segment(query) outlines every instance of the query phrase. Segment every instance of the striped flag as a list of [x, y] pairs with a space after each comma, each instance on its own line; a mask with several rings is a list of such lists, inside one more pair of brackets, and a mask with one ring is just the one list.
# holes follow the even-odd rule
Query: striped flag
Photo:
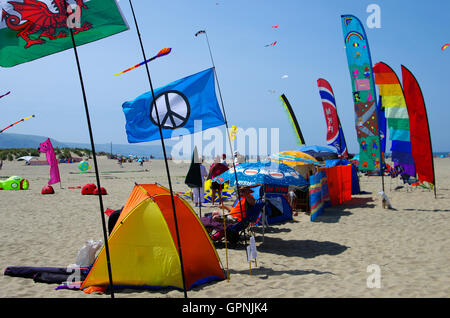
[[324, 79], [318, 79], [317, 82], [326, 120], [327, 128], [327, 144], [336, 148], [340, 156], [346, 158], [348, 157], [348, 153], [344, 136], [340, 122], [337, 112], [336, 104], [334, 95], [333, 91], [329, 82]]

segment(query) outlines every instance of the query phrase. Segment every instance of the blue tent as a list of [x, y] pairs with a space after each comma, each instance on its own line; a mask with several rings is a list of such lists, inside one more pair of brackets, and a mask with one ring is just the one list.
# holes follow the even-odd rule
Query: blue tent
[[[293, 213], [291, 208], [288, 202], [282, 194], [276, 193], [265, 193], [265, 204], [267, 223], [270, 225], [278, 223], [283, 223], [287, 221], [293, 220]], [[252, 194], [256, 201], [257, 200], [261, 199], [263, 195], [262, 191], [264, 190], [259, 186], [252, 188], [253, 193]], [[261, 220], [257, 224], [261, 226], [262, 222]], [[237, 203], [237, 199], [233, 205], [234, 207]]]
[[362, 191], [360, 189], [359, 179], [358, 177], [356, 168], [352, 165], [350, 161], [343, 159], [330, 159], [325, 161], [325, 166], [328, 167], [338, 166], [347, 165], [351, 164], [352, 178], [352, 186], [351, 193], [354, 194], [358, 194]]
[[271, 193], [267, 193], [265, 196], [265, 200], [266, 216], [268, 225], [279, 223], [283, 223], [288, 221], [293, 220], [293, 215], [292, 210], [288, 202], [283, 195], [279, 194]]

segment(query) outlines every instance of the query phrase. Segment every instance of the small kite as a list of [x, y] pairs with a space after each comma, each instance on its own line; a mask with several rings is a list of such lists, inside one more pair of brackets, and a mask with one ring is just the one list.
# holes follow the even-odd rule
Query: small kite
[[10, 94], [10, 91], [9, 91], [3, 95], [0, 96], [0, 99]]
[[273, 42], [269, 44], [265, 45], [265, 47], [267, 47], [272, 46], [272, 47], [276, 45], [277, 41]]
[[146, 61], [140, 63], [119, 73], [115, 74], [116, 75], [120, 75], [136, 68], [137, 68], [158, 58], [169, 54], [171, 52], [171, 48], [164, 48], [160, 51], [159, 51], [157, 55], [151, 58]]
[[268, 90], [269, 93], [273, 94], [277, 91], [274, 90]]
[[275, 25], [273, 25], [272, 28], [276, 29], [280, 26], [277, 24]]
[[2, 133], [9, 128], [15, 125], [28, 119], [33, 118], [36, 116], [34, 115], [27, 117], [20, 120], [6, 127], [0, 131], [0, 133]]
[[288, 75], [284, 75], [280, 78], [284, 79], [288, 78]]
[[443, 51], [449, 46], [450, 46], [450, 43], [447, 43], [445, 44], [441, 47], [442, 52]]
[[205, 30], [201, 30], [199, 31], [195, 34], [196, 38], [199, 34], [206, 34], [206, 31]]
[[233, 125], [231, 128], [230, 133], [230, 140], [233, 141], [234, 141], [234, 140], [236, 137], [237, 132], [239, 128], [237, 126]]

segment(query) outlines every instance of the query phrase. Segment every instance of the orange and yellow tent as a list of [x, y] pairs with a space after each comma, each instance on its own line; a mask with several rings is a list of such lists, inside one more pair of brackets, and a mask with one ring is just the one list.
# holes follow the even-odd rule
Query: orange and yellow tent
[[[134, 187], [108, 239], [112, 277], [114, 288], [174, 288], [183, 289], [183, 279], [179, 254], [178, 244], [170, 193], [165, 187], [154, 184], [142, 184]], [[184, 199], [174, 196], [178, 230], [180, 238], [186, 291], [202, 283], [225, 279], [224, 273], [219, 264], [219, 258], [214, 246], [196, 214]], [[109, 282], [105, 248], [100, 251], [92, 268], [81, 287], [83, 289], [94, 286], [101, 287], [109, 286]]]

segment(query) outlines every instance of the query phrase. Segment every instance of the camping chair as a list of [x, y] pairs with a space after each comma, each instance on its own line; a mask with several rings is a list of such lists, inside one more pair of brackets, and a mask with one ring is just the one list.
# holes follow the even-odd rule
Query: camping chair
[[[245, 217], [240, 221], [236, 223], [232, 224], [227, 224], [226, 231], [227, 240], [230, 244], [235, 245], [240, 242], [245, 234], [245, 230], [257, 223], [261, 215], [264, 206], [264, 202], [260, 199], [245, 213]], [[225, 238], [224, 224], [223, 220], [214, 220], [210, 217], [202, 217], [200, 219], [202, 223], [210, 237], [213, 242], [218, 242]]]
[[418, 182], [418, 180], [414, 177], [411, 176], [407, 173], [403, 173], [401, 174], [401, 178], [403, 182], [403, 183], [407, 185], [407, 191], [409, 190], [413, 191], [412, 190], [416, 188], [412, 186], [414, 185], [413, 184]]
[[[385, 172], [391, 177], [390, 184], [390, 192], [392, 189], [392, 179], [394, 179], [401, 175], [404, 171], [403, 167], [399, 165], [395, 166], [394, 168], [387, 164], [385, 166]], [[396, 185], [397, 187], [398, 185], [398, 181]]]

